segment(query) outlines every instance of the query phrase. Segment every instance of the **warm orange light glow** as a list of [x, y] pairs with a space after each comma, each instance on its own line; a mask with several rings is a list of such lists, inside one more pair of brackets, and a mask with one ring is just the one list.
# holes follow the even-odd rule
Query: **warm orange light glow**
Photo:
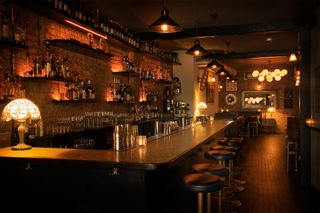
[[147, 143], [147, 136], [145, 135], [137, 135], [136, 137], [136, 141], [137, 145], [141, 146], [145, 146]]
[[270, 113], [272, 113], [276, 111], [277, 110], [273, 107], [270, 107], [266, 110]]
[[194, 55], [198, 56], [200, 53], [199, 49], [198, 51], [197, 49], [195, 52], [194, 50]]
[[215, 77], [212, 77], [211, 80], [211, 82], [216, 82], [216, 81]]
[[306, 124], [311, 125], [315, 123], [315, 120], [311, 118], [307, 118], [309, 119], [306, 119]]
[[165, 32], [168, 31], [168, 25], [166, 24], [162, 24], [161, 26], [161, 30]]
[[85, 31], [89, 32], [102, 38], [107, 39], [107, 36], [96, 32], [78, 24], [69, 20], [65, 19], [66, 22]]
[[291, 53], [289, 59], [289, 61], [297, 61], [297, 57], [295, 53]]

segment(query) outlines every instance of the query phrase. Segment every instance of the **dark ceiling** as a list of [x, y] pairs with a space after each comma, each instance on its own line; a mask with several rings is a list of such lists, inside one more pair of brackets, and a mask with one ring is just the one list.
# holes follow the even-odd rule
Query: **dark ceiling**
[[[185, 50], [189, 48], [193, 45], [195, 37], [199, 38], [202, 46], [214, 53], [228, 52], [245, 53], [257, 52], [267, 54], [271, 51], [298, 50], [298, 33], [297, 28], [309, 22], [314, 10], [317, 5], [317, 0], [243, 0], [241, 1], [229, 0], [123, 0], [87, 0], [89, 7], [93, 9], [99, 8], [106, 15], [115, 19], [142, 36], [148, 36], [145, 38], [156, 38], [162, 47], [173, 50]], [[180, 33], [174, 38], [159, 37], [153, 34], [150, 36], [148, 32], [148, 26], [156, 19], [160, 16], [160, 12], [165, 3], [171, 17], [184, 28], [184, 32]], [[271, 33], [272, 38], [272, 42], [266, 42], [265, 37]], [[204, 31], [200, 29], [209, 29], [209, 31]], [[287, 61], [287, 56], [282, 59]]]

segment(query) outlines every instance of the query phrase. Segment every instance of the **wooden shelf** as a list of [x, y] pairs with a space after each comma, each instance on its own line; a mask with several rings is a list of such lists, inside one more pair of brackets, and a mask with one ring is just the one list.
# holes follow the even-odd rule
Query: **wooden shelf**
[[128, 76], [139, 77], [140, 76], [139, 73], [137, 73], [132, 70], [130, 71], [116, 71], [112, 72], [112, 74], [119, 75], [124, 75]]
[[55, 78], [39, 77], [22, 77], [21, 76], [22, 80], [33, 81], [56, 81], [65, 82], [74, 83], [74, 80], [63, 79]]
[[158, 81], [162, 83], [169, 84], [175, 83], [173, 82], [175, 81], [169, 80], [159, 79]]
[[69, 26], [78, 30], [80, 29], [72, 25], [67, 24], [66, 20], [69, 20], [81, 26], [84, 26], [92, 31], [108, 36], [108, 42], [131, 50], [138, 50], [137, 48], [122, 41], [115, 37], [111, 35], [108, 35], [100, 30], [94, 27], [70, 17], [53, 8], [47, 7], [49, 6], [40, 1], [36, 0], [31, 0], [27, 1], [23, 0], [15, 0], [15, 4], [20, 5], [20, 6], [28, 9], [36, 13], [62, 24]]
[[155, 55], [145, 51], [141, 50], [140, 51], [141, 54], [152, 58], [156, 60], [160, 60], [160, 61], [176, 65], [181, 65], [181, 63], [177, 62], [175, 62], [167, 58]]
[[106, 101], [106, 103], [111, 104], [135, 104], [135, 102], [134, 101], [126, 102], [128, 101], [123, 102], [117, 101]]
[[94, 100], [88, 99], [90, 100], [52, 100], [53, 103], [95, 103], [95, 100]]
[[28, 46], [20, 44], [16, 44], [16, 43], [12, 41], [8, 41], [0, 40], [0, 45], [7, 48], [12, 48], [10, 47], [18, 48], [27, 49], [28, 47]]
[[2, 99], [0, 100], [0, 104], [6, 104], [15, 99], [16, 98], [12, 99]]
[[52, 40], [48, 40], [44, 41], [47, 42], [52, 46], [56, 46], [62, 48], [68, 49], [75, 52], [79, 53], [79, 48], [81, 48], [83, 50], [88, 50], [95, 54], [96, 55], [106, 56], [109, 57], [113, 57], [113, 55], [109, 53], [107, 53], [100, 49], [95, 49], [88, 45], [88, 44], [72, 39], [54, 39]]

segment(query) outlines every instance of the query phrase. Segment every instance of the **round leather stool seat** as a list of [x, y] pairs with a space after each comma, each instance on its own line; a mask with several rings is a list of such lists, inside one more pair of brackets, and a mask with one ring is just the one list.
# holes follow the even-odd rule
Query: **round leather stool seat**
[[193, 165], [192, 164], [191, 168], [193, 172], [208, 174], [211, 174], [220, 176], [224, 177], [228, 176], [228, 171], [226, 167], [222, 165], [211, 163], [198, 163]]
[[206, 158], [214, 160], [232, 160], [236, 158], [237, 156], [235, 152], [233, 152], [225, 150], [210, 150], [206, 152], [205, 155]]
[[222, 189], [223, 187], [223, 182], [222, 178], [216, 175], [199, 173], [196, 173], [192, 174], [188, 174], [184, 176], [181, 185], [182, 188], [189, 191], [196, 192], [214, 192]]
[[239, 151], [238, 147], [232, 146], [230, 146], [216, 145], [211, 147], [208, 149], [213, 150], [224, 150], [231, 151], [237, 153]]
[[242, 143], [241, 141], [229, 140], [224, 142], [220, 141], [219, 142], [220, 145], [229, 146], [234, 146], [239, 147], [243, 144]]
[[245, 141], [245, 139], [241, 137], [232, 137], [228, 140], [239, 140], [243, 142]]

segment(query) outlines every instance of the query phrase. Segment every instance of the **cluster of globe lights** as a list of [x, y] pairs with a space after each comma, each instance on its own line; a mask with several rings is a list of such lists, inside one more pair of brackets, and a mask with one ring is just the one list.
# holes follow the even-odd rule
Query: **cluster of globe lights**
[[245, 98], [245, 102], [249, 104], [258, 104], [263, 101], [264, 103], [266, 99], [265, 97], [254, 97], [256, 98], [252, 97], [248, 97], [250, 98]]
[[288, 73], [287, 69], [281, 69], [283, 70], [277, 69], [275, 69], [275, 70], [271, 72], [267, 69], [263, 69], [260, 73], [258, 70], [254, 70], [252, 73], [252, 76], [256, 78], [257, 77], [260, 82], [264, 81], [265, 80], [268, 82], [272, 82], [274, 77], [275, 82], [276, 81], [280, 81], [282, 77], [283, 77], [288, 74]]

